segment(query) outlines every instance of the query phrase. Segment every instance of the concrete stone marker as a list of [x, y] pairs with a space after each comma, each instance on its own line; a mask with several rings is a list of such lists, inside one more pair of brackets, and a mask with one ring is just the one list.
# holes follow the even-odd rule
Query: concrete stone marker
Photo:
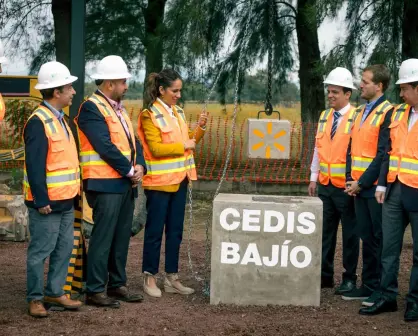
[[220, 194], [214, 199], [213, 209], [210, 304], [265, 305], [283, 305], [320, 306], [320, 280], [322, 233], [322, 203], [319, 198], [284, 196], [272, 196], [229, 194]]
[[290, 123], [288, 120], [266, 119], [250, 119], [248, 121], [248, 157], [251, 158], [276, 159], [289, 159], [290, 151]]

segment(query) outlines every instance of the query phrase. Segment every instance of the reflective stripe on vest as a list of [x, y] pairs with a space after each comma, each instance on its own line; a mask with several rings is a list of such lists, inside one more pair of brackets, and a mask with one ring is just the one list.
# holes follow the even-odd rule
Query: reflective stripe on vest
[[353, 157], [352, 160], [352, 170], [362, 171], [364, 172], [370, 165], [373, 160], [372, 158]]
[[153, 104], [150, 109], [153, 114], [154, 114], [155, 118], [155, 119], [160, 127], [160, 128], [164, 128], [168, 126], [168, 125], [164, 117], [163, 113], [161, 113]]
[[418, 160], [405, 158], [402, 158], [400, 164], [399, 172], [402, 173], [400, 172], [411, 174], [418, 175]]
[[46, 111], [41, 108], [37, 108], [39, 109], [35, 110], [34, 114], [44, 121], [45, 125], [48, 130], [50, 134], [54, 134], [58, 133], [58, 131], [55, 126], [53, 120], [53, 119]]
[[[329, 168], [330, 170], [329, 175], [332, 177], [345, 177], [346, 169], [346, 164], [329, 164]], [[320, 173], [321, 173], [328, 176], [328, 164], [324, 163], [320, 163]]]
[[394, 156], [390, 156], [389, 161], [389, 170], [392, 171], [396, 171], [398, 170], [399, 158], [400, 157]]
[[[46, 177], [46, 183], [48, 188], [65, 186], [77, 184], [80, 182], [80, 172], [77, 170], [73, 169], [71, 170], [67, 170], [55, 172], [47, 172]], [[28, 186], [29, 186], [29, 182], [27, 177], [26, 170], [24, 173], [24, 183]]]
[[[99, 165], [108, 165], [100, 156], [97, 152], [93, 151], [83, 151], [85, 152], [80, 152], [80, 166]], [[129, 151], [122, 151], [121, 153], [130, 161], [131, 159], [131, 152]]]
[[322, 133], [325, 132], [328, 118], [330, 114], [334, 112], [334, 109], [331, 108], [324, 111], [323, 112], [320, 118], [318, 126], [318, 133]]
[[357, 116], [361, 113], [362, 109], [361, 105], [360, 107], [357, 108], [352, 110], [350, 113], [349, 118], [346, 124], [345, 128], [344, 133], [347, 134], [351, 133], [351, 130], [353, 125], [356, 120]]
[[184, 112], [179, 106], [175, 105], [175, 109], [176, 111], [181, 117], [185, 124], [187, 124], [187, 122]]
[[194, 159], [192, 155], [191, 155], [186, 158], [182, 157], [174, 159], [161, 160], [157, 161], [150, 161], [146, 160], [147, 174], [150, 175], [161, 175], [169, 173], [180, 172], [186, 171], [192, 168], [195, 168], [195, 163]]
[[90, 98], [90, 100], [94, 102], [94, 103], [103, 107], [104, 116], [107, 117], [113, 116], [111, 112], [106, 105], [102, 102], [94, 95], [93, 94]]
[[396, 109], [396, 113], [393, 113], [392, 118], [392, 122], [395, 121], [400, 121], [402, 120], [406, 110], [410, 107], [409, 106], [408, 104], [402, 104]]
[[386, 111], [392, 107], [392, 105], [388, 102], [386, 101], [382, 104], [381, 104], [379, 108], [374, 115], [371, 124], [373, 126], [380, 126], [380, 122], [383, 117], [383, 115]]

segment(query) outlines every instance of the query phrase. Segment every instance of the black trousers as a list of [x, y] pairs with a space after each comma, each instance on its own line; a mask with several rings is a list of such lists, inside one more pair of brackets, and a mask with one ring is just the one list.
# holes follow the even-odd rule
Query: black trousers
[[355, 200], [355, 207], [358, 229], [357, 231], [362, 241], [362, 255], [363, 259], [362, 284], [373, 290], [377, 289], [380, 283], [381, 267], [382, 235], [382, 204], [379, 204], [375, 198], [364, 198], [356, 195]]
[[158, 273], [163, 232], [165, 226], [165, 271], [168, 273], [178, 273], [179, 251], [182, 240], [187, 188], [188, 180], [186, 179], [181, 183], [178, 192], [167, 192], [151, 190], [145, 190], [147, 201], [147, 219], [145, 227], [142, 271], [154, 274]]
[[338, 229], [340, 220], [342, 224], [343, 266], [345, 270], [342, 276], [343, 280], [349, 280], [356, 281], [356, 271], [358, 263], [359, 251], [359, 239], [355, 232], [356, 224], [356, 218], [354, 208], [354, 202], [353, 198], [344, 193], [344, 189], [335, 187], [331, 183], [327, 185], [318, 185], [318, 195], [323, 203], [323, 227], [322, 250], [322, 259], [321, 278], [334, 279], [334, 260]]
[[86, 291], [89, 293], [98, 293], [104, 291], [108, 282], [108, 288], [117, 288], [126, 285], [127, 280], [126, 273], [126, 267], [129, 244], [130, 240], [134, 206], [134, 200], [132, 187], [128, 191], [122, 194], [117, 194], [94, 192], [86, 192], [86, 198], [90, 206], [93, 210], [93, 218], [94, 224], [89, 242], [87, 260], [87, 278]]
[[383, 239], [383, 244], [381, 261], [382, 267], [381, 288], [385, 296], [391, 300], [396, 300], [398, 293], [398, 278], [400, 258], [403, 242], [404, 232], [409, 223], [411, 224], [413, 243], [413, 266], [411, 272], [409, 292], [407, 296], [407, 301], [418, 303], [418, 212], [409, 212], [404, 209], [401, 198], [401, 187], [399, 182], [396, 182], [392, 185], [390, 194], [383, 204], [383, 219], [382, 223]]

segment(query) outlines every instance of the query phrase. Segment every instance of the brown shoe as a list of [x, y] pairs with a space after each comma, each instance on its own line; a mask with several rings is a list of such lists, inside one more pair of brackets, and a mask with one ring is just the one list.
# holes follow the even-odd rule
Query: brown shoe
[[44, 298], [44, 302], [53, 306], [63, 307], [64, 308], [70, 310], [75, 310], [81, 307], [82, 306], [82, 302], [78, 300], [73, 300], [69, 298], [65, 295], [63, 295], [59, 297], [51, 297], [45, 296]]
[[33, 317], [40, 318], [46, 317], [49, 315], [48, 314], [42, 302], [38, 300], [34, 300], [29, 303], [28, 314]]
[[119, 301], [109, 297], [105, 292], [100, 292], [102, 293], [88, 293], [86, 297], [86, 304], [101, 307], [119, 308], [121, 306], [120, 305]]
[[137, 293], [130, 293], [127, 287], [126, 286], [122, 286], [118, 288], [111, 288], [107, 290], [108, 297], [112, 297], [126, 302], [140, 302], [144, 299], [142, 295]]

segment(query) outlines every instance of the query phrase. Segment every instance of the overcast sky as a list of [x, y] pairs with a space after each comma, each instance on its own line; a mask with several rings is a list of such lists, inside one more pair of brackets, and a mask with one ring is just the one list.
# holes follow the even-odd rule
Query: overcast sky
[[[324, 55], [330, 51], [336, 43], [336, 41], [344, 37], [345, 29], [344, 18], [345, 10], [342, 10], [338, 18], [332, 19], [326, 19], [320, 27], [318, 32], [321, 55]], [[14, 59], [13, 61], [3, 66], [3, 75], [27, 75], [29, 70], [29, 62], [24, 59]], [[87, 74], [91, 74], [94, 68], [92, 64], [88, 64], [86, 71], [86, 81], [91, 81]], [[298, 76], [296, 71], [290, 74], [290, 80], [294, 82], [298, 82]], [[143, 79], [144, 73], [142, 70], [136, 79], [142, 81]], [[6, 49], [6, 56], [8, 54]]]

